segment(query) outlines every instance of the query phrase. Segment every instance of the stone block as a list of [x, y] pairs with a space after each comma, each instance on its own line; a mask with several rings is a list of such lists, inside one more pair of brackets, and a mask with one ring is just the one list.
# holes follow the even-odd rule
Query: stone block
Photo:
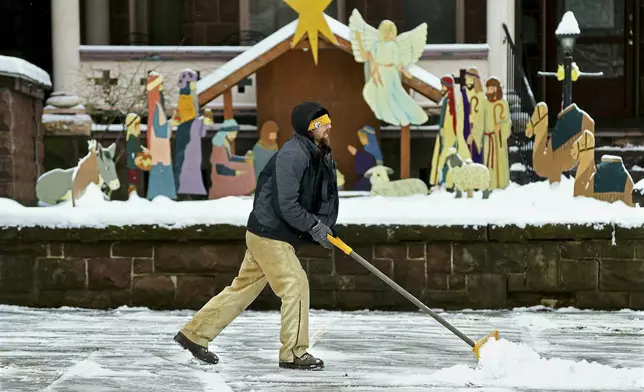
[[106, 309], [110, 308], [110, 296], [109, 292], [105, 291], [69, 290], [55, 291], [42, 290], [38, 293], [37, 302], [40, 307], [60, 307], [65, 306], [95, 309]]
[[512, 292], [525, 291], [527, 290], [526, 283], [526, 278], [525, 273], [507, 273], [508, 285], [508, 292]]
[[600, 270], [599, 289], [603, 291], [640, 291], [644, 292], [644, 261], [640, 260], [616, 260], [606, 259], [600, 261]]
[[25, 257], [43, 257], [47, 256], [47, 251], [48, 245], [45, 243], [23, 243], [14, 241], [9, 243], [0, 243], [0, 256], [8, 256], [13, 255]]
[[111, 244], [107, 242], [98, 242], [86, 243], [74, 242], [64, 244], [64, 251], [65, 257], [72, 258], [110, 258], [110, 250]]
[[371, 309], [375, 308], [380, 301], [380, 298], [376, 292], [370, 291], [338, 291], [336, 294], [336, 303], [339, 308], [345, 310], [356, 310]]
[[450, 244], [434, 243], [426, 245], [427, 273], [450, 273], [452, 268], [452, 247]]
[[484, 273], [489, 271], [488, 265], [487, 244], [483, 243], [473, 244], [453, 244], [453, 273]]
[[109, 290], [109, 299], [110, 307], [114, 308], [121, 306], [131, 306], [131, 290]]
[[30, 257], [25, 257], [0, 254], [0, 293], [27, 293], [33, 291], [34, 287], [34, 270], [35, 260]]
[[465, 279], [466, 275], [456, 274], [452, 274], [448, 276], [449, 291], [450, 290], [465, 290], [466, 287], [466, 283]]
[[644, 239], [640, 240], [635, 240], [635, 258], [640, 260], [644, 260]]
[[176, 305], [182, 308], [199, 309], [213, 297], [215, 296], [215, 278], [211, 276], [177, 276]]
[[311, 274], [329, 274], [333, 273], [333, 261], [329, 258], [327, 259], [307, 259], [308, 263], [308, 272]]
[[560, 260], [560, 285], [561, 289], [569, 291], [595, 290], [597, 289], [598, 273], [598, 262], [595, 260]]
[[64, 245], [61, 243], [50, 243], [49, 245], [48, 243], [48, 248], [47, 257], [57, 258], [64, 257], [64, 253], [63, 251]]
[[[215, 275], [215, 291], [216, 295], [218, 293], [228, 286], [232, 285], [233, 282], [236, 277], [236, 274], [223, 273], [219, 273]], [[268, 284], [265, 285], [268, 286]]]
[[175, 286], [170, 276], [143, 276], [139, 277], [135, 277], [133, 282], [132, 299], [132, 305], [148, 307], [152, 309], [168, 309], [173, 308], [175, 297]]
[[[335, 272], [338, 274], [368, 274], [371, 272], [357, 261], [351, 257], [336, 249], [334, 254]], [[371, 264], [385, 273], [390, 274], [392, 263], [390, 259], [375, 259], [371, 257], [372, 250], [371, 245], [367, 247], [354, 248], [354, 251], [365, 259]]]
[[111, 289], [129, 289], [131, 283], [132, 263], [131, 259], [111, 259], [91, 259], [87, 261], [88, 275], [88, 287], [90, 290]]
[[507, 276], [499, 274], [471, 274], [466, 276], [466, 288], [468, 304], [473, 308], [495, 309], [507, 307]]
[[424, 261], [396, 261], [394, 265], [394, 276], [393, 280], [402, 287], [413, 295], [419, 297], [427, 287], [427, 278], [426, 265]]
[[149, 242], [116, 242], [112, 244], [111, 256], [116, 258], [121, 257], [153, 258], [153, 244]]
[[427, 285], [426, 287], [430, 290], [449, 290], [448, 280], [449, 274], [427, 273]]
[[313, 309], [336, 310], [336, 293], [333, 291], [323, 291], [311, 290], [310, 297], [310, 307]]
[[32, 307], [37, 305], [36, 298], [36, 293], [4, 293], [0, 292], [0, 304], [7, 305], [25, 306]]
[[628, 292], [613, 292], [581, 291], [575, 293], [574, 306], [580, 309], [612, 310], [621, 310], [629, 307], [629, 303], [630, 297]]
[[155, 246], [155, 261], [154, 263], [156, 272], [192, 272], [237, 273], [244, 257], [245, 248], [241, 242], [239, 244], [231, 243], [214, 244], [210, 243], [195, 243], [191, 242], [186, 244], [180, 243], [161, 243]]
[[407, 258], [411, 260], [424, 260], [426, 256], [426, 247], [424, 242], [412, 242], [407, 244]]
[[532, 290], [540, 290], [544, 291], [553, 290], [557, 290], [559, 285], [559, 276], [558, 267], [560, 255], [558, 244], [548, 243], [529, 243], [527, 250], [526, 287]]
[[447, 291], [441, 290], [428, 290], [426, 293], [426, 300], [424, 302], [428, 307], [432, 308], [455, 309], [461, 309], [469, 306], [466, 290], [451, 290]]
[[489, 243], [487, 248], [488, 265], [492, 273], [524, 273], [526, 266], [527, 248], [527, 244], [501, 243]]
[[332, 251], [321, 246], [317, 245], [305, 245], [296, 252], [298, 258], [324, 259], [330, 259], [332, 256]]
[[308, 277], [309, 281], [309, 285], [312, 290], [327, 291], [333, 291], [338, 290], [338, 283], [342, 282], [342, 290], [349, 290], [353, 287], [355, 283], [353, 279], [353, 275], [344, 275], [316, 274], [310, 274]]
[[[407, 259], [407, 248], [406, 244], [375, 244], [373, 252], [373, 258], [378, 259], [392, 259], [403, 260]], [[360, 254], [368, 260], [370, 257]]]
[[575, 241], [565, 242], [561, 244], [561, 257], [565, 259], [603, 259], [607, 258], [626, 259], [635, 259], [635, 242], [631, 240], [623, 240], [617, 241], [616, 245], [612, 245], [611, 240], [591, 240], [589, 241]]
[[82, 259], [56, 259], [40, 258], [38, 261], [37, 274], [38, 288], [45, 290], [73, 290], [85, 288], [86, 268], [86, 261]]
[[630, 293], [630, 303], [629, 308], [635, 310], [644, 310], [644, 293], [640, 292], [634, 292]]
[[154, 269], [153, 260], [148, 258], [133, 258], [133, 274], [144, 274], [153, 273]]
[[[394, 290], [378, 277], [373, 274], [368, 275], [353, 275], [354, 280], [355, 284], [353, 289], [363, 291], [387, 291]], [[337, 288], [341, 289], [340, 287]]]
[[509, 307], [528, 307], [540, 305], [543, 296], [541, 293], [527, 292], [509, 292], [508, 295], [507, 302]]

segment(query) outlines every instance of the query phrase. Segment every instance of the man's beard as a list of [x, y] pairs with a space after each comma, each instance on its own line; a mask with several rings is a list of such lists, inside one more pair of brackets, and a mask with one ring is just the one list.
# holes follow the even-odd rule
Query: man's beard
[[472, 90], [474, 87], [474, 83], [470, 84], [466, 84], [466, 86], [468, 90]]
[[496, 102], [497, 100], [497, 96], [496, 92], [492, 93], [486, 93], [486, 95], [487, 99], [491, 102]]

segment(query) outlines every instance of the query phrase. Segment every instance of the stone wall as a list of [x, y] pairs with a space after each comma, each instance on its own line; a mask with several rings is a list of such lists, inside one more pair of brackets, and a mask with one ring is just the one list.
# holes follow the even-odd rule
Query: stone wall
[[42, 87], [32, 84], [21, 79], [0, 75], [0, 197], [7, 197], [27, 205], [35, 205], [36, 201], [35, 190], [36, 179], [43, 171], [43, 158], [44, 154], [43, 141], [43, 133], [41, 121], [44, 93]]
[[[340, 226], [337, 233], [360, 254], [410, 292], [432, 307], [451, 309], [472, 308], [506, 308], [541, 304], [601, 309], [644, 308], [644, 229], [600, 228], [573, 226], [519, 227], [453, 227], [433, 228], [411, 226], [391, 227]], [[237, 272], [244, 253], [244, 228], [219, 225], [175, 230], [146, 226], [99, 229], [80, 229], [8, 228], [0, 229], [0, 303], [50, 307], [69, 306], [108, 308], [124, 305], [163, 309], [198, 308], [232, 281]], [[410, 310], [415, 308], [358, 263], [337, 250], [328, 251], [320, 247], [310, 247], [299, 250], [302, 265], [309, 275], [312, 307], [327, 309], [363, 309]], [[257, 309], [279, 309], [279, 299], [267, 288], [250, 308]]]

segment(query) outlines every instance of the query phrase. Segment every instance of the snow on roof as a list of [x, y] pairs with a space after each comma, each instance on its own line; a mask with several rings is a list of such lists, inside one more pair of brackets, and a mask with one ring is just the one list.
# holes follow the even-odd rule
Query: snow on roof
[[47, 72], [33, 64], [22, 59], [14, 57], [0, 55], [0, 74], [17, 77], [48, 87], [52, 87], [50, 76]]
[[[275, 32], [258, 43], [221, 66], [217, 70], [202, 78], [197, 84], [197, 93], [200, 94], [220, 82], [233, 73], [248, 64], [273, 48], [282, 42], [290, 38], [295, 32], [299, 20], [295, 20]], [[416, 78], [440, 91], [440, 79], [431, 73], [416, 65], [409, 68], [410, 73]], [[348, 26], [325, 14], [324, 15], [332, 33], [341, 38], [347, 41], [351, 42], [351, 31]]]
[[[406, 197], [364, 197], [340, 198], [338, 224], [448, 226], [515, 225], [521, 227], [528, 225], [540, 226], [546, 224], [579, 224], [597, 227], [613, 224], [623, 227], [644, 227], [644, 209], [628, 207], [623, 202], [609, 203], [585, 197], [573, 197], [574, 180], [563, 177], [561, 183], [550, 185], [547, 180], [522, 186], [512, 183], [506, 190], [495, 190], [488, 200], [482, 200], [480, 192], [475, 192], [475, 199], [455, 199], [453, 193], [438, 191], [426, 196], [421, 195]], [[229, 197], [213, 200], [177, 202], [161, 196], [151, 201], [134, 196], [126, 201], [104, 201], [95, 185], [91, 184], [84, 197], [79, 200], [75, 209], [70, 202], [51, 207], [25, 207], [10, 199], [0, 198], [0, 227], [22, 227], [37, 226], [63, 228], [144, 225], [157, 225], [176, 229], [196, 225], [228, 224], [238, 226], [245, 226], [253, 206], [253, 197]]]
[[575, 34], [580, 35], [580, 30], [577, 21], [572, 11], [567, 11], [563, 16], [556, 30], [555, 35], [571, 35]]

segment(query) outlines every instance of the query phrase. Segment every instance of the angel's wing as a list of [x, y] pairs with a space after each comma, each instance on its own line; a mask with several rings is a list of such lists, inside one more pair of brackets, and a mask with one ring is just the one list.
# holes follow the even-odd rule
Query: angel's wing
[[420, 58], [424, 50], [427, 38], [427, 23], [423, 23], [415, 28], [407, 32], [398, 35], [396, 40], [399, 47], [399, 54], [402, 65], [406, 67], [416, 63]]
[[374, 43], [379, 40], [380, 36], [377, 30], [365, 22], [360, 13], [355, 9], [354, 9], [349, 19], [349, 27], [351, 31], [351, 43], [354, 57], [357, 62], [367, 62], [366, 54], [362, 51], [368, 51], [373, 47]]

